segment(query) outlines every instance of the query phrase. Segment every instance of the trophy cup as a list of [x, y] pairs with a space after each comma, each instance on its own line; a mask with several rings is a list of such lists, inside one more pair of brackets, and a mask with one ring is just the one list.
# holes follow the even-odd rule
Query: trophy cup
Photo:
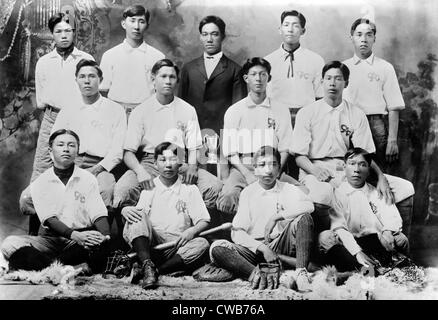
[[217, 164], [218, 162], [217, 150], [218, 148], [219, 137], [215, 132], [213, 135], [208, 135], [207, 133], [204, 137], [204, 145], [206, 146], [207, 150], [208, 159], [207, 160], [207, 164]]

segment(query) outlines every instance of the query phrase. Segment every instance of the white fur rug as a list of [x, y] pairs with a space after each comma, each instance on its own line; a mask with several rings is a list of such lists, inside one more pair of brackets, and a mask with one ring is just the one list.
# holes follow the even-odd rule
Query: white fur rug
[[121, 279], [104, 279], [100, 274], [89, 277], [78, 276], [80, 269], [75, 269], [70, 266], [64, 266], [55, 262], [53, 265], [39, 272], [22, 270], [5, 274], [2, 278], [6, 280], [28, 281], [34, 284], [49, 283], [54, 284], [54, 292], [45, 298], [54, 299], [80, 299], [84, 298], [103, 299], [130, 299], [141, 300], [145, 299], [168, 300], [178, 300], [182, 299], [193, 300], [215, 299], [226, 300], [295, 300], [299, 299], [322, 300], [415, 300], [438, 299], [438, 268], [416, 268], [394, 269], [384, 276], [375, 277], [367, 277], [360, 274], [353, 274], [343, 285], [335, 286], [337, 274], [334, 269], [326, 268], [312, 275], [312, 291], [308, 293], [299, 293], [289, 288], [294, 280], [295, 271], [290, 270], [283, 272], [280, 281], [280, 287], [275, 290], [252, 290], [247, 282], [237, 279], [226, 283], [199, 282], [188, 276], [178, 277], [160, 276], [160, 286], [156, 289], [147, 291], [136, 285], [131, 285], [129, 277]]

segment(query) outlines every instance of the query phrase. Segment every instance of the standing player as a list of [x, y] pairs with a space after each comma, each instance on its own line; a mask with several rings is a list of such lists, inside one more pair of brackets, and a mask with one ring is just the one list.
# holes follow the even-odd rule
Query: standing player
[[380, 166], [385, 169], [398, 158], [399, 151], [397, 141], [399, 122], [399, 112], [405, 108], [404, 101], [400, 89], [394, 68], [390, 63], [376, 56], [372, 51], [376, 38], [376, 25], [368, 19], [358, 19], [352, 24], [350, 33], [352, 42], [354, 47], [354, 56], [344, 62], [351, 71], [350, 82], [345, 92], [345, 99], [349, 101], [363, 110], [367, 116], [370, 126], [376, 148], [377, 161]]
[[314, 52], [301, 46], [300, 41], [301, 36], [305, 34], [306, 19], [303, 14], [295, 10], [290, 11], [284, 11], [281, 15], [281, 23], [279, 31], [283, 41], [280, 48], [265, 57], [272, 67], [272, 80], [268, 86], [268, 93], [271, 97], [288, 106], [291, 114], [293, 124], [298, 110], [307, 105], [322, 97], [323, 93], [321, 85], [321, 70], [324, 65], [324, 61], [322, 57]]
[[104, 78], [100, 86], [100, 89], [103, 95], [125, 107], [128, 118], [131, 111], [139, 104], [148, 98], [153, 94], [153, 86], [150, 79], [152, 66], [159, 60], [164, 58], [164, 54], [144, 41], [143, 37], [149, 25], [150, 19], [150, 12], [140, 5], [134, 5], [124, 9], [121, 25], [125, 30], [126, 38], [122, 43], [110, 49], [103, 54], [100, 66], [104, 74]]

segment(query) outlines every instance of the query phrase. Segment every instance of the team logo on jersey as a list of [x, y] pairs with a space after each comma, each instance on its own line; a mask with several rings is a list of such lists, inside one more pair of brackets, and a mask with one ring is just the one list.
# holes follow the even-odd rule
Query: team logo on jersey
[[176, 209], [178, 214], [182, 213], [186, 213], [187, 209], [187, 205], [185, 201], [181, 200], [178, 200], [176, 204]]
[[340, 127], [340, 129], [341, 133], [345, 133], [346, 136], [348, 136], [352, 135], [352, 132], [347, 125], [343, 124]]
[[369, 204], [371, 208], [371, 209], [375, 215], [376, 213], [377, 215], [377, 207], [374, 203], [370, 201]]
[[82, 203], [85, 203], [85, 196], [79, 192], [77, 191], [75, 191], [74, 196], [76, 201], [78, 201]]
[[376, 81], [376, 82], [380, 81], [380, 76], [377, 74], [373, 72], [369, 72], [371, 73], [368, 73], [368, 78], [370, 82], [372, 82]]
[[276, 124], [275, 119], [268, 117], [268, 121], [267, 119], [268, 124], [268, 128], [271, 128], [275, 130], [276, 126]]
[[176, 128], [182, 131], [183, 132], [185, 132], [187, 128], [187, 125], [181, 121], [177, 121], [177, 123]]
[[309, 73], [305, 73], [305, 72], [300, 71], [298, 72], [297, 73], [299, 78], [302, 79], [308, 80], [310, 78], [310, 74]]

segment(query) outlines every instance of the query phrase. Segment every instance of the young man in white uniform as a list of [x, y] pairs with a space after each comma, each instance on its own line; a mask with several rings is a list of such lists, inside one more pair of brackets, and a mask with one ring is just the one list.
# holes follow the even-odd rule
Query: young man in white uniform
[[[144, 289], [154, 289], [158, 284], [158, 274], [166, 274], [177, 271], [192, 271], [199, 266], [208, 251], [209, 243], [205, 238], [196, 237], [209, 226], [210, 217], [197, 186], [183, 184], [178, 172], [183, 160], [177, 146], [167, 142], [156, 145], [154, 156], [159, 175], [154, 180], [154, 188], [150, 190], [143, 190], [136, 206], [123, 207], [122, 214], [126, 221], [123, 236], [137, 254], [137, 258], [142, 268], [135, 268], [132, 283], [140, 283]], [[175, 246], [164, 250], [153, 250], [154, 245], [171, 241], [176, 241]]]
[[[324, 98], [300, 110], [297, 115], [293, 136], [293, 144], [292, 151], [296, 156], [296, 161], [300, 171], [300, 180], [310, 191], [310, 196], [316, 204], [330, 206], [334, 189], [345, 179], [343, 156], [351, 146], [363, 148], [370, 153], [375, 153], [375, 148], [367, 119], [363, 111], [342, 99], [342, 92], [348, 84], [349, 74], [348, 67], [338, 61], [334, 61], [325, 65], [322, 71], [324, 92]], [[371, 166], [377, 177], [377, 189], [389, 203], [403, 201], [407, 206], [405, 213], [406, 217], [411, 217], [412, 207], [412, 196], [415, 192], [411, 182], [394, 176], [385, 175], [373, 160]]]
[[335, 190], [330, 215], [331, 225], [330, 230], [323, 231], [319, 236], [319, 247], [326, 255], [329, 264], [335, 265], [339, 271], [354, 270], [363, 267], [374, 267], [377, 263], [376, 258], [383, 266], [391, 262], [391, 256], [394, 251], [399, 251], [405, 254], [408, 253], [409, 245], [408, 238], [402, 232], [402, 220], [395, 204], [388, 204], [380, 197], [375, 187], [365, 181], [370, 174], [371, 155], [362, 148], [352, 148], [345, 155], [345, 165], [346, 180]]
[[110, 49], [103, 54], [100, 66], [104, 74], [104, 78], [100, 86], [102, 94], [112, 100], [120, 104], [124, 107], [128, 117], [133, 109], [148, 98], [153, 94], [153, 85], [151, 79], [151, 71], [152, 67], [158, 60], [162, 59], [166, 56], [157, 49], [147, 44], [143, 38], [150, 22], [150, 12], [140, 5], [134, 5], [125, 9], [123, 13], [122, 26], [125, 30], [126, 38], [122, 43]]
[[94, 272], [101, 272], [105, 265], [109, 246], [110, 230], [107, 218], [107, 210], [100, 195], [96, 178], [89, 172], [76, 166], [74, 162], [78, 152], [80, 143], [78, 135], [70, 130], [61, 129], [52, 133], [49, 139], [49, 151], [53, 161], [53, 167], [49, 168], [30, 185], [30, 190], [36, 212], [44, 228], [38, 236], [25, 235], [21, 236], [8, 236], [1, 245], [2, 257], [9, 261], [9, 269], [41, 270], [57, 260], [65, 264], [74, 265], [87, 262]]
[[376, 38], [376, 27], [374, 23], [367, 19], [358, 19], [352, 24], [351, 31], [351, 38], [354, 48], [354, 56], [344, 62], [351, 71], [349, 85], [346, 89], [344, 95], [345, 99], [363, 110], [367, 116], [370, 126], [376, 148], [376, 161], [385, 171], [389, 169], [391, 164], [398, 158], [399, 151], [397, 142], [399, 122], [399, 112], [405, 108], [405, 105], [394, 68], [390, 63], [376, 56], [372, 51]]

